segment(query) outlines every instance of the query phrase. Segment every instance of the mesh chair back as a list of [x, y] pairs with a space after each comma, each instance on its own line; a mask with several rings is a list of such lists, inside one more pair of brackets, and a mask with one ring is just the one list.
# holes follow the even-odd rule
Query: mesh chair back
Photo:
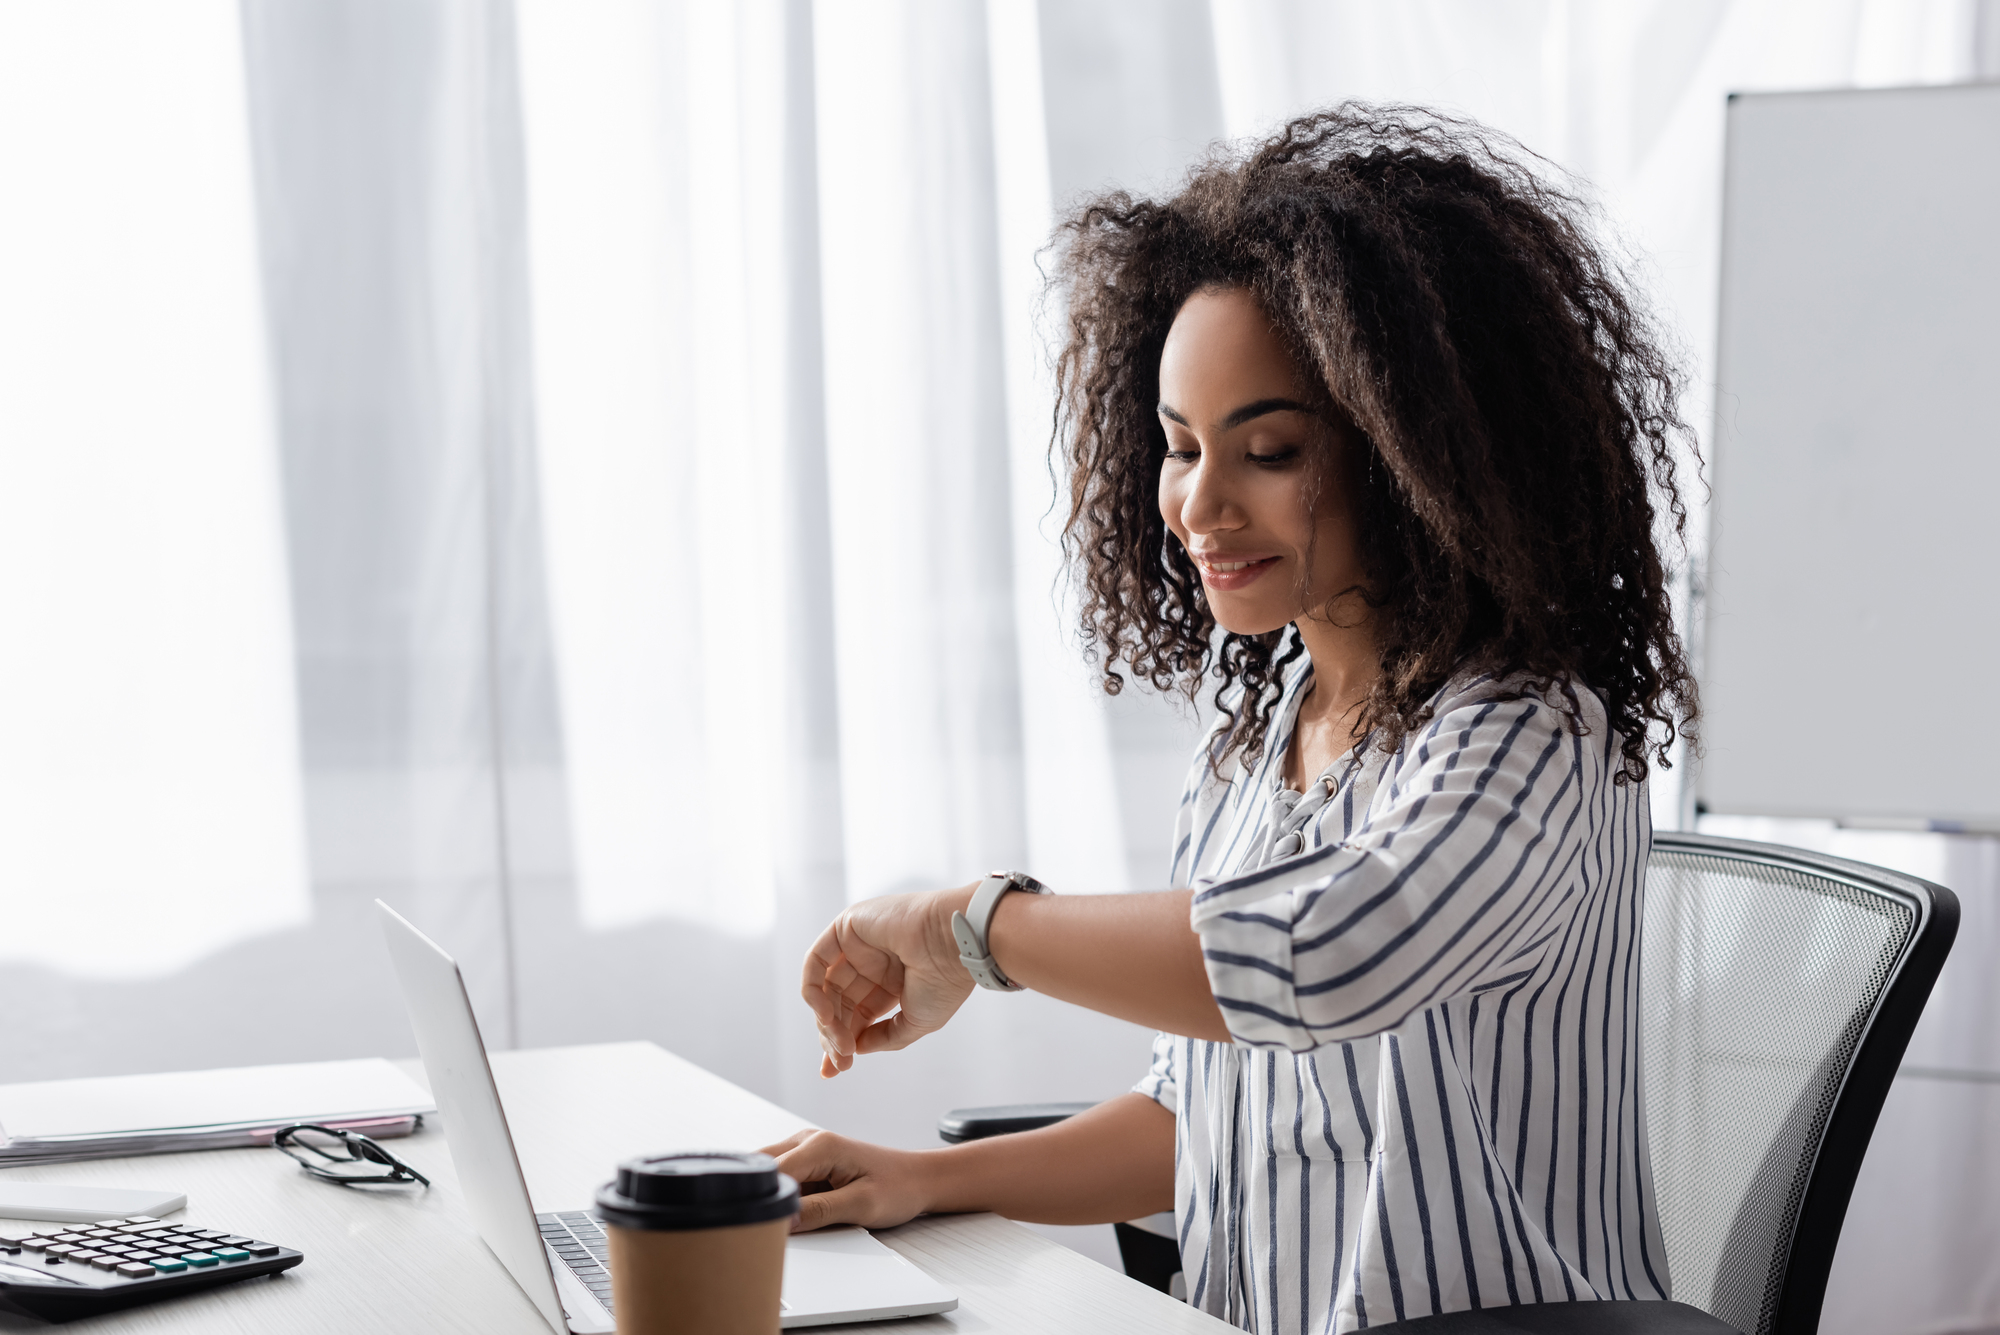
[[1847, 1200], [1890, 1081], [1956, 929], [1957, 905], [1949, 891], [1914, 878], [1799, 850], [1691, 835], [1657, 834], [1648, 873], [1642, 970], [1642, 1076], [1656, 1193], [1675, 1299], [1703, 1309], [1749, 1335], [1809, 1335], [1814, 1331]]

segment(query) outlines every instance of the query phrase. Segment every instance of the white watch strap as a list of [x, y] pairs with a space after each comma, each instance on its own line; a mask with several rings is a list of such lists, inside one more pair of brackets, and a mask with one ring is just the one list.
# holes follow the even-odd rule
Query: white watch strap
[[993, 958], [987, 945], [989, 924], [1000, 900], [1009, 890], [1037, 894], [1049, 893], [1046, 887], [1031, 877], [1019, 872], [993, 872], [979, 884], [966, 911], [953, 913], [951, 925], [962, 963], [979, 986], [995, 990], [1016, 991], [1024, 989], [1005, 975]]

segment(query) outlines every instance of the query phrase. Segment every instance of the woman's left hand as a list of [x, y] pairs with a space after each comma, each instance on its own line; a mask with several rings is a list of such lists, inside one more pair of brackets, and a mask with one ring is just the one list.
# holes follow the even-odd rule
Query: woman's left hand
[[950, 928], [951, 915], [968, 907], [976, 883], [955, 890], [889, 896], [863, 901], [842, 912], [817, 940], [805, 958], [801, 994], [814, 1011], [823, 1053], [821, 1075], [829, 1078], [851, 1066], [857, 1053], [900, 1049], [946, 1024], [975, 986], [960, 959]]
[[902, 1151], [863, 1143], [820, 1130], [806, 1129], [760, 1151], [776, 1159], [779, 1170], [795, 1178], [801, 1185], [801, 1210], [792, 1223], [792, 1232], [804, 1232], [832, 1225], [853, 1224], [872, 1229], [887, 1228], [904, 1223], [929, 1209], [938, 1156], [933, 1152]]

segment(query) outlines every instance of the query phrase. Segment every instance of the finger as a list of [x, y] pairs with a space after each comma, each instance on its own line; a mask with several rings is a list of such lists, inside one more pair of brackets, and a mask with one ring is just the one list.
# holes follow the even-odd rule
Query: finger
[[868, 1189], [858, 1182], [847, 1186], [801, 1197], [800, 1211], [792, 1223], [792, 1232], [805, 1232], [833, 1225], [862, 1222], [869, 1213]]
[[901, 1050], [927, 1034], [935, 1031], [936, 1026], [922, 1025], [911, 1019], [909, 1011], [898, 1012], [889, 1018], [870, 1025], [856, 1036], [854, 1043], [855, 1053], [869, 1053]]
[[834, 1185], [843, 1185], [852, 1179], [852, 1174], [845, 1166], [847, 1143], [836, 1135], [815, 1129], [804, 1129], [793, 1138], [797, 1142], [777, 1156], [778, 1169], [801, 1183], [828, 1182]]
[[900, 1001], [897, 992], [843, 968], [844, 985], [831, 982], [819, 987], [808, 987], [803, 993], [815, 1012], [815, 1021], [823, 1050], [835, 1058], [852, 1053], [856, 1034], [895, 1009]]
[[832, 1017], [817, 1017], [817, 1025], [823, 1050], [836, 1058], [853, 1055], [857, 1037], [862, 1031], [895, 1010], [899, 1003], [899, 998], [878, 988], [861, 998], [844, 998], [837, 1014]]
[[825, 976], [827, 986], [852, 997], [865, 996], [878, 986], [892, 993], [900, 992], [905, 968], [903, 959], [894, 954], [874, 946], [850, 931], [843, 933], [840, 940], [841, 952], [838, 958], [829, 962]]
[[[802, 966], [801, 995], [822, 1022], [841, 1022], [857, 1004], [864, 1003], [883, 981], [894, 983], [892, 968], [898, 962], [859, 939], [843, 915], [828, 926], [808, 951]], [[849, 951], [861, 952], [858, 963]], [[878, 1014], [887, 1009], [877, 1003]]]
[[856, 1016], [864, 1016], [863, 1025], [885, 1015], [898, 1004], [904, 985], [901, 963], [884, 957], [878, 967], [858, 968], [852, 954], [844, 954], [828, 969], [821, 996], [822, 1006], [815, 1009], [820, 1018], [844, 1025], [852, 1023]]
[[796, 1148], [806, 1139], [816, 1133], [816, 1128], [807, 1127], [795, 1132], [777, 1143], [763, 1147], [759, 1152], [774, 1158], [779, 1158], [786, 1153]]
[[826, 982], [828, 971], [842, 956], [838, 935], [839, 919], [837, 918], [820, 934], [806, 954], [802, 964], [801, 995], [818, 1016], [825, 1018], [837, 1004], [827, 993]]
[[850, 914], [844, 914], [831, 925], [814, 952], [824, 966], [824, 977], [827, 984], [837, 989], [851, 989], [858, 979], [889, 985], [893, 990], [900, 978], [904, 962], [893, 951], [875, 943], [859, 927]]
[[[851, 1067], [853, 1060], [853, 1052], [842, 1053], [839, 1048], [826, 1034], [821, 1033], [822, 1059], [822, 1074], [829, 1077]], [[852, 1049], [851, 1042], [846, 1045]]]
[[830, 1078], [842, 1069], [834, 1054], [832, 1046], [822, 1034], [822, 1051], [820, 1061], [820, 1073], [823, 1078]]
[[818, 1039], [824, 1056], [832, 1060], [839, 1069], [847, 1069], [854, 1055], [857, 1037], [864, 1025], [857, 1025], [853, 1032], [838, 1035], [822, 1024], [818, 1029]]

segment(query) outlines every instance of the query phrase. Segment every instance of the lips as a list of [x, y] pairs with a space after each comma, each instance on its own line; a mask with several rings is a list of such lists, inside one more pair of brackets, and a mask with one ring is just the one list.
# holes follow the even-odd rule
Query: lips
[[1280, 557], [1228, 557], [1196, 554], [1195, 558], [1206, 586], [1219, 591], [1234, 591], [1248, 586], [1279, 561]]

